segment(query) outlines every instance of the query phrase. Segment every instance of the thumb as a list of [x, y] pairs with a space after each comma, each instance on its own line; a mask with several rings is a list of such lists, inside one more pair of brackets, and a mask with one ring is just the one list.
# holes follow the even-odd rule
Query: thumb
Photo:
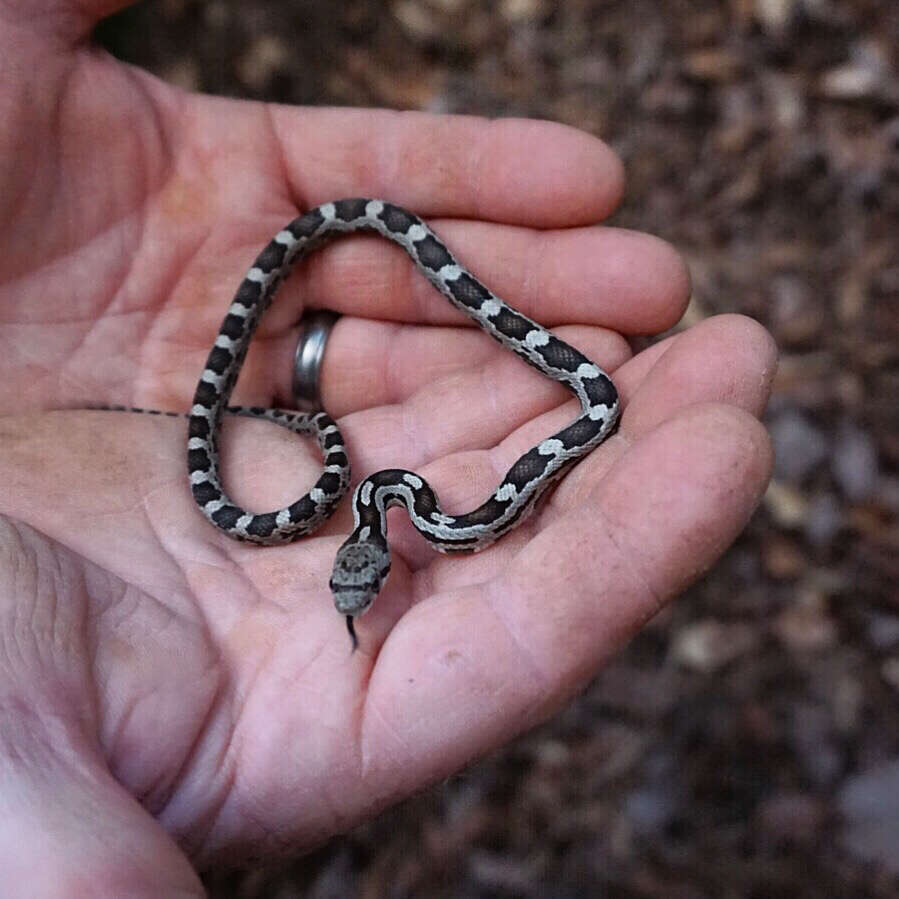
[[80, 591], [84, 584], [63, 552], [57, 554], [47, 537], [0, 516], [0, 860], [4, 897], [140, 896], [203, 897], [203, 887], [188, 860], [156, 820], [113, 778], [104, 761], [94, 735], [87, 641], [78, 640]]

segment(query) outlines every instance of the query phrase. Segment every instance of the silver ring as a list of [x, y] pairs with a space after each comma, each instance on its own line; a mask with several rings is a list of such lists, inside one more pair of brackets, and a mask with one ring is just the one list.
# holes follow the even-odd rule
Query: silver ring
[[300, 320], [300, 330], [295, 354], [292, 384], [292, 389], [295, 405], [298, 410], [308, 412], [320, 411], [322, 407], [320, 392], [320, 373], [326, 344], [332, 328], [340, 315], [329, 310], [314, 310]]

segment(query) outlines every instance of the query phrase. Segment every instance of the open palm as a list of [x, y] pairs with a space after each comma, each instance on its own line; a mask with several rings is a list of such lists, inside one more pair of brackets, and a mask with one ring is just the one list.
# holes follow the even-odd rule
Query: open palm
[[[0, 829], [0, 860], [36, 895], [72, 895], [66, 886], [87, 877], [99, 896], [126, 882], [132, 896], [199, 892], [191, 865], [308, 847], [457, 768], [553, 712], [666, 601], [709, 566], [739, 531], [766, 482], [770, 460], [766, 435], [756, 419], [767, 397], [774, 353], [766, 333], [740, 317], [711, 320], [633, 357], [621, 335], [661, 331], [679, 318], [689, 288], [682, 265], [670, 249], [652, 237], [593, 225], [612, 210], [622, 190], [621, 168], [607, 147], [584, 134], [549, 123], [479, 120], [364, 111], [279, 108], [186, 95], [83, 44], [93, 22], [82, 4], [44, 1], [3, 4], [0, 159], [0, 339], [4, 413], [0, 435], [0, 577], [8, 586], [0, 603], [0, 784], [0, 819], [17, 825]], [[627, 405], [620, 432], [574, 470], [524, 526], [479, 556], [436, 557], [400, 514], [390, 518], [394, 571], [377, 605], [359, 624], [361, 650], [354, 655], [326, 587], [334, 553], [351, 526], [348, 504], [316, 535], [289, 546], [262, 549], [233, 543], [202, 519], [187, 490], [183, 420], [77, 410], [90, 403], [121, 403], [184, 411], [232, 293], [256, 253], [298, 210], [349, 194], [386, 197], [425, 216], [464, 263], [514, 306], [551, 327], [613, 373]], [[452, 512], [479, 505], [519, 454], [575, 416], [567, 394], [464, 322], [397, 249], [375, 238], [352, 237], [315, 254], [284, 286], [255, 338], [234, 401], [289, 406], [292, 359], [302, 309], [320, 305], [343, 313], [329, 343], [323, 374], [323, 400], [346, 436], [356, 479], [385, 466], [421, 470]], [[225, 479], [237, 501], [259, 511], [294, 500], [315, 480], [316, 451], [280, 428], [241, 420], [228, 423], [222, 448]], [[94, 16], [114, 4], [94, 0]]]

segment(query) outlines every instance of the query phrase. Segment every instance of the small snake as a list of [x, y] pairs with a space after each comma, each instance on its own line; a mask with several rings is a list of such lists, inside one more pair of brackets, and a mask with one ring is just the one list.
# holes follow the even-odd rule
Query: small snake
[[354, 530], [337, 553], [330, 584], [337, 610], [344, 615], [355, 648], [354, 618], [369, 609], [391, 569], [385, 510], [394, 505], [404, 505], [415, 528], [440, 552], [480, 551], [526, 518], [545, 489], [613, 432], [619, 415], [619, 398], [610, 376], [576, 349], [502, 301], [461, 266], [434, 232], [416, 215], [382, 200], [354, 198], [324, 204], [297, 218], [279, 232], [257, 258], [236, 293], [203, 370], [189, 415], [188, 468], [192, 493], [206, 519], [234, 539], [263, 544], [283, 543], [312, 532], [330, 516], [349, 485], [350, 469], [344, 442], [336, 423], [324, 412], [309, 414], [253, 407], [232, 408], [235, 413], [263, 418], [317, 438], [324, 456], [324, 471], [310, 492], [286, 508], [261, 514], [249, 514], [227, 496], [218, 474], [218, 435], [224, 413], [253, 336], [278, 287], [295, 263], [333, 236], [362, 231], [374, 232], [400, 245], [427, 279], [452, 303], [490, 335], [547, 376], [568, 386], [581, 403], [581, 413], [575, 420], [519, 457], [487, 500], [471, 513], [445, 515], [433, 490], [421, 476], [402, 469], [387, 469], [368, 476], [357, 486], [353, 499]]

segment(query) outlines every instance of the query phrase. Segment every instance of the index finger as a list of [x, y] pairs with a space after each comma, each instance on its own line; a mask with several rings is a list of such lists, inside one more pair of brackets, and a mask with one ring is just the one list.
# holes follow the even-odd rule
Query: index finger
[[575, 128], [548, 121], [520, 119], [490, 120], [476, 117], [362, 109], [318, 109], [271, 106], [271, 124], [283, 152], [284, 172], [295, 196], [309, 207], [340, 197], [360, 195], [386, 198], [425, 217], [466, 218], [543, 228], [592, 224], [607, 217], [619, 203], [625, 185], [622, 165], [616, 154], [601, 140]]

